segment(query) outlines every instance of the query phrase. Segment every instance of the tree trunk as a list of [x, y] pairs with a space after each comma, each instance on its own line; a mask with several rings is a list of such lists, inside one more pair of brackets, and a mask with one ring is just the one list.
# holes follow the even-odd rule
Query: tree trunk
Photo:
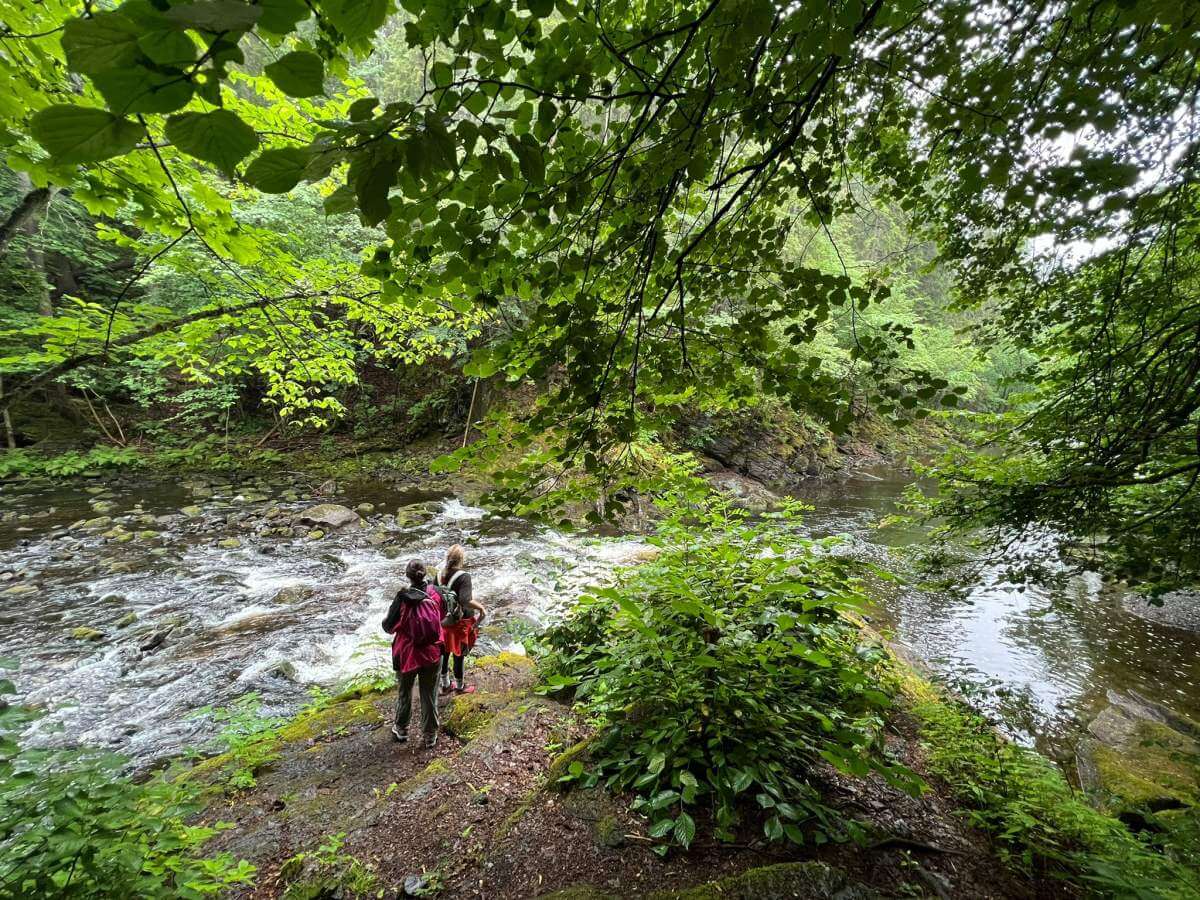
[[[2, 419], [7, 450], [17, 450], [15, 436], [8, 407], [5, 403], [0, 411], [0, 419]], [[0, 402], [2, 402], [4, 396], [3, 381], [3, 376], [0, 374]]]
[[35, 232], [52, 196], [53, 190], [49, 188], [33, 188], [31, 181], [26, 173], [17, 173], [18, 183], [25, 194], [0, 227], [0, 253], [4, 250], [17, 233], [30, 233], [29, 224], [33, 222]]

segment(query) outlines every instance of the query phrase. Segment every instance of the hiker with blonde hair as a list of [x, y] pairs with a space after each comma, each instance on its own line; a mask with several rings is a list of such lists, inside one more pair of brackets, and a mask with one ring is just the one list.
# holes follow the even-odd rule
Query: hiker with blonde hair
[[[470, 693], [475, 689], [465, 685], [464, 677], [465, 657], [476, 643], [479, 626], [487, 615], [487, 610], [473, 598], [471, 575], [465, 569], [465, 549], [458, 543], [449, 548], [443, 565], [438, 573], [437, 584], [446, 600], [446, 615], [442, 623], [443, 650], [441, 684], [442, 690]], [[450, 659], [454, 661], [452, 678], [450, 672]]]

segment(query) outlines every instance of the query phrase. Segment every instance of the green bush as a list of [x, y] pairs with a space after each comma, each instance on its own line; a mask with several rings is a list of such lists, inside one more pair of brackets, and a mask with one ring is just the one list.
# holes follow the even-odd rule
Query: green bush
[[[162, 773], [139, 783], [123, 771], [127, 761], [117, 755], [84, 750], [38, 750], [21, 747], [18, 736], [36, 714], [24, 708], [0, 703], [0, 898], [58, 897], [81, 898], [138, 897], [198, 898], [216, 895], [235, 885], [251, 883], [256, 869], [245, 861], [235, 861], [227, 852], [205, 857], [202, 847], [222, 826], [188, 824], [201, 809], [198, 789]], [[12, 682], [0, 679], [0, 694], [13, 692]]]
[[1006, 859], [1031, 875], [1068, 881], [1093, 896], [1148, 898], [1200, 898], [1200, 881], [1194, 871], [1171, 860], [1131, 833], [1121, 821], [1095, 809], [1073, 791], [1059, 770], [1040, 755], [1001, 738], [986, 720], [959, 705], [945, 700], [929, 685], [910, 676], [902, 679], [914, 714], [920, 723], [926, 763], [931, 773], [942, 777], [967, 808], [970, 821], [995, 836]]
[[615, 586], [591, 592], [562, 624], [547, 634], [543, 664], [543, 691], [558, 692], [571, 688], [599, 726], [588, 761], [574, 760], [561, 780], [635, 792], [635, 808], [650, 817], [650, 834], [666, 843], [691, 844], [697, 830], [696, 812], [704, 811], [718, 839], [732, 839], [736, 825], [758, 818], [768, 839], [796, 842], [856, 836], [860, 829], [827, 807], [809, 776], [821, 760], [855, 776], [876, 772], [912, 793], [920, 791], [920, 779], [886, 755], [882, 732], [890, 697], [880, 686], [887, 657], [880, 646], [864, 643], [862, 630], [848, 615], [866, 601], [852, 572], [863, 564], [828, 552], [831, 542], [802, 539], [794, 509], [755, 522], [719, 501], [671, 515], [657, 540], [664, 550], [656, 560], [621, 576]]

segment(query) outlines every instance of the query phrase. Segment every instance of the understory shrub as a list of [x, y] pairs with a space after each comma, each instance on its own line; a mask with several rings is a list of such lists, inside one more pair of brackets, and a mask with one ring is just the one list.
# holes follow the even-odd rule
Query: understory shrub
[[676, 506], [654, 541], [663, 548], [657, 559], [621, 576], [615, 585], [586, 594], [571, 615], [546, 635], [542, 665], [544, 691], [571, 689], [598, 727], [588, 761], [573, 760], [561, 780], [634, 792], [636, 808], [650, 818], [651, 836], [687, 847], [696, 835], [698, 811], [718, 839], [731, 840], [737, 826], [760, 818], [767, 839], [799, 842], [858, 836], [859, 828], [825, 805], [810, 773], [821, 760], [855, 776], [875, 772], [911, 793], [920, 792], [920, 779], [888, 756], [883, 738], [884, 714], [891, 700], [881, 685], [886, 675], [886, 652], [868, 640], [850, 615], [866, 601], [853, 572], [864, 564], [829, 552], [832, 541], [802, 538], [795, 508], [755, 521], [719, 500], [700, 506]]
[[[201, 809], [198, 789], [163, 772], [140, 782], [124, 772], [126, 760], [115, 754], [84, 750], [51, 750], [22, 747], [19, 736], [36, 713], [0, 700], [0, 898], [60, 897], [79, 898], [140, 897], [202, 898], [217, 895], [232, 886], [251, 883], [256, 869], [245, 861], [235, 861], [229, 853], [204, 855], [203, 845], [225, 825], [188, 824]], [[13, 693], [12, 682], [0, 679], [0, 694]]]
[[966, 808], [969, 821], [997, 837], [1000, 853], [1019, 868], [1038, 878], [1049, 877], [1072, 883], [1087, 895], [1140, 898], [1200, 898], [1200, 880], [1193, 869], [1151, 845], [1152, 836], [1135, 836], [1121, 821], [1094, 808], [1073, 791], [1061, 772], [1041, 755], [1001, 738], [986, 719], [941, 696], [932, 686], [912, 676], [901, 677], [912, 710], [920, 725], [928, 771], [944, 779]]

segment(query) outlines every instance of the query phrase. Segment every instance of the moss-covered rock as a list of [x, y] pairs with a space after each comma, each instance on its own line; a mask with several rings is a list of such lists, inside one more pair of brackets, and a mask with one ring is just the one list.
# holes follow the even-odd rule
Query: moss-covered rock
[[558, 789], [563, 788], [560, 779], [567, 774], [572, 763], [576, 761], [582, 762], [586, 757], [590, 748], [590, 738], [577, 743], [555, 757], [550, 763], [546, 772], [546, 781], [548, 786]]
[[76, 640], [87, 641], [99, 641], [104, 639], [104, 633], [94, 628], [84, 626], [80, 626], [71, 630], [71, 637]]
[[520, 670], [531, 670], [535, 665], [534, 661], [526, 655], [509, 651], [503, 651], [496, 654], [477, 658], [473, 663], [474, 667], [483, 669], [503, 667]]
[[470, 740], [479, 734], [490, 724], [502, 707], [506, 705], [511, 698], [506, 694], [477, 693], [456, 695], [442, 723], [443, 729], [447, 732], [465, 740]]
[[820, 862], [782, 863], [749, 870], [740, 874], [687, 889], [650, 894], [651, 900], [773, 900], [784, 897], [822, 899], [836, 897], [840, 900], [867, 900], [878, 896], [874, 891], [852, 882], [844, 871]]

